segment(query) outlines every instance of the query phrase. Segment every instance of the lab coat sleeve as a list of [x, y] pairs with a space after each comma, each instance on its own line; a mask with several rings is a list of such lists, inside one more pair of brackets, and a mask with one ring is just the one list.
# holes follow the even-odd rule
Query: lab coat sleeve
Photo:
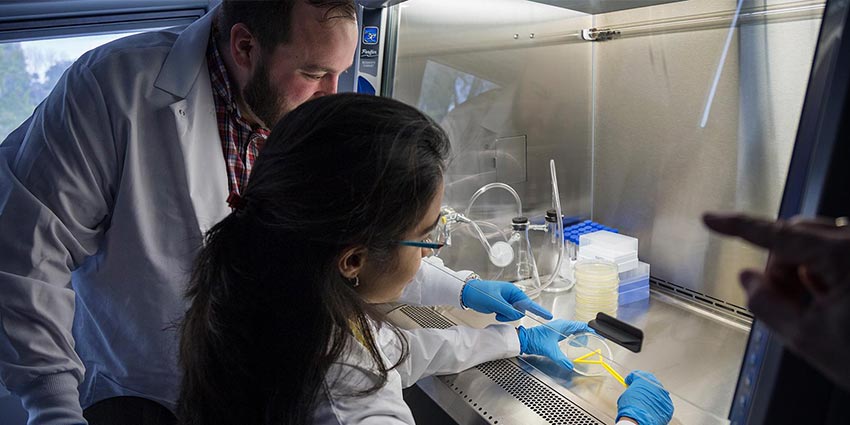
[[84, 374], [83, 364], [75, 352], [71, 328], [74, 316], [75, 298], [71, 285], [71, 271], [96, 252], [109, 218], [120, 154], [116, 148], [104, 97], [94, 76], [85, 65], [78, 62], [68, 70], [48, 97], [25, 123], [11, 134], [0, 147], [0, 230], [0, 289], [0, 377], [8, 389], [20, 397], [29, 414], [29, 424], [84, 424], [77, 387]]
[[[403, 336], [409, 343], [409, 357], [388, 372], [386, 382], [370, 394], [356, 394], [375, 387], [381, 381], [374, 367], [374, 362], [363, 347], [352, 343], [343, 358], [333, 365], [328, 373], [313, 422], [325, 424], [414, 424], [414, 419], [403, 399], [402, 389], [413, 384], [422, 377], [434, 374], [456, 373], [483, 362], [519, 355], [519, 344], [515, 329], [508, 325], [493, 325], [483, 329], [456, 327], [445, 329], [421, 329], [410, 331], [401, 330]], [[386, 327], [376, 332], [380, 351], [385, 364], [391, 366], [397, 362], [401, 351], [398, 336]]]
[[516, 329], [511, 325], [494, 324], [481, 329], [457, 326], [446, 329], [426, 329], [402, 330], [409, 342], [409, 357], [396, 368], [402, 380], [402, 386], [406, 388], [425, 376], [457, 373], [484, 362], [516, 356], [520, 354], [520, 347]]
[[454, 271], [445, 266], [440, 258], [434, 256], [423, 258], [419, 269], [413, 280], [405, 289], [399, 301], [405, 303], [417, 305], [446, 305], [461, 308], [460, 295], [465, 281], [473, 272], [465, 270]]

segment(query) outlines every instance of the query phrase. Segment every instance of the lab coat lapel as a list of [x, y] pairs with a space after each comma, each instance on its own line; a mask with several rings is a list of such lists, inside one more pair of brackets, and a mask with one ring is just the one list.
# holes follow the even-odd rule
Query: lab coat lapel
[[228, 185], [227, 176], [215, 114], [208, 73], [204, 70], [200, 75], [197, 82], [187, 98], [173, 103], [162, 111], [163, 122], [175, 129], [170, 133], [176, 135], [180, 145], [186, 177], [186, 184], [199, 228], [202, 234], [227, 215], [231, 211], [227, 205]]
[[204, 66], [206, 50], [212, 28], [213, 21], [217, 15], [220, 6], [218, 6], [190, 25], [182, 31], [173, 45], [156, 79], [155, 86], [180, 98], [186, 98], [195, 81], [198, 74]]
[[159, 111], [159, 116], [163, 125], [163, 134], [167, 137], [176, 137], [175, 144], [179, 142], [186, 176], [186, 184], [199, 229], [202, 234], [230, 212], [226, 202], [228, 191], [227, 175], [220, 140], [205, 55], [213, 20], [217, 12], [218, 6], [180, 33], [160, 71], [155, 86], [176, 96], [178, 100]]

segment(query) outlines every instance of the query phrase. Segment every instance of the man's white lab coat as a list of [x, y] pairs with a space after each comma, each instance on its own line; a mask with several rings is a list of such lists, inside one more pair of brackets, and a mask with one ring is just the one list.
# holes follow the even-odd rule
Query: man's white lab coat
[[[143, 396], [173, 408], [180, 380], [176, 363], [178, 335], [174, 326], [188, 307], [182, 295], [204, 232], [228, 213], [226, 173], [205, 56], [215, 10], [182, 31], [173, 29], [127, 37], [85, 54], [69, 69], [46, 100], [0, 147], [0, 379], [11, 391], [19, 395], [30, 414], [30, 423], [82, 423], [80, 408], [109, 397], [124, 395]], [[425, 264], [406, 294], [405, 301], [457, 305], [462, 282]], [[463, 279], [469, 273], [451, 273]]]

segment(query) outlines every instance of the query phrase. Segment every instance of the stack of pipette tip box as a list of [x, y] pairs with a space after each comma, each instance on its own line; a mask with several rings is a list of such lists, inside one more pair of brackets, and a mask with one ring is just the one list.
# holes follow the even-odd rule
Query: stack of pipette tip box
[[649, 264], [638, 261], [638, 240], [632, 237], [619, 234], [618, 230], [589, 220], [564, 228], [564, 237], [567, 251], [571, 258], [578, 260], [604, 260], [617, 264], [619, 276], [618, 299], [618, 305], [623, 305], [649, 298]]

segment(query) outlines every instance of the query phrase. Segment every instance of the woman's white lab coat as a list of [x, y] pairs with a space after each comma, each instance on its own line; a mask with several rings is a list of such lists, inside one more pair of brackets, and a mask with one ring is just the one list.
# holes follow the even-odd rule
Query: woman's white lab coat
[[[402, 396], [402, 389], [412, 385], [424, 376], [456, 373], [484, 362], [518, 355], [520, 350], [516, 329], [509, 325], [491, 325], [484, 329], [457, 327], [446, 329], [420, 329], [403, 332], [409, 342], [409, 358], [388, 373], [387, 381], [378, 391], [367, 396], [351, 395], [373, 386], [377, 380], [371, 358], [365, 348], [357, 342], [350, 343], [348, 352], [331, 369], [326, 376], [324, 388], [319, 395], [317, 409], [314, 416], [316, 425], [344, 424], [414, 424], [414, 419]], [[385, 365], [394, 365], [400, 355], [400, 346], [393, 331], [384, 325], [377, 333], [376, 337]]]
[[[21, 397], [33, 423], [82, 423], [80, 408], [109, 397], [124, 395], [143, 396], [173, 408], [180, 378], [176, 362], [177, 335], [174, 326], [186, 309], [183, 292], [204, 232], [230, 212], [226, 202], [228, 188], [205, 54], [215, 10], [183, 30], [165, 30], [128, 37], [89, 52], [72, 65], [43, 104], [0, 145], [0, 376], [7, 387]], [[406, 301], [457, 306], [461, 282], [425, 264], [408, 292]], [[54, 416], [38, 420], [37, 415], [46, 412]]]

